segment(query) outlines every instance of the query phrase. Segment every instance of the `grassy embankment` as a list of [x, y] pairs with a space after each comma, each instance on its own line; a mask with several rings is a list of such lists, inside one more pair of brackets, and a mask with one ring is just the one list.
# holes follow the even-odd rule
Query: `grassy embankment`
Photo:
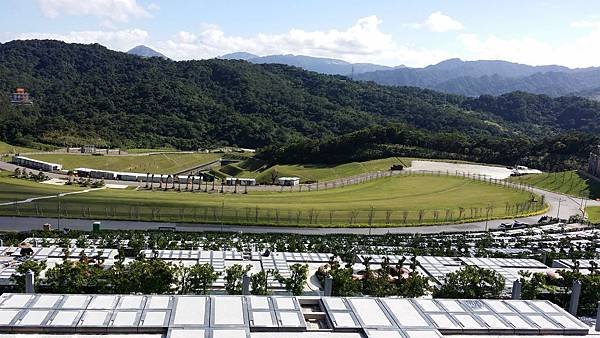
[[600, 207], [598, 206], [594, 206], [596, 207], [589, 207], [586, 209], [590, 222], [600, 224]]
[[74, 169], [80, 167], [106, 170], [143, 173], [147, 172], [168, 174], [191, 168], [197, 165], [208, 162], [223, 156], [223, 154], [209, 153], [165, 153], [149, 155], [113, 155], [97, 156], [76, 154], [53, 153], [55, 154], [42, 154], [30, 155], [29, 157], [49, 162], [62, 164], [64, 169]]
[[513, 182], [523, 183], [547, 190], [557, 192], [574, 196], [595, 199], [600, 198], [600, 182], [597, 181], [578, 173], [577, 171], [564, 171], [566, 172], [547, 173], [526, 175], [518, 177], [511, 177], [509, 180]]
[[[531, 202], [532, 194], [487, 183], [456, 177], [425, 175], [405, 175], [378, 179], [364, 183], [333, 189], [308, 192], [252, 192], [248, 194], [224, 194], [199, 192], [104, 190], [65, 197], [61, 197], [61, 213], [63, 217], [99, 219], [117, 219], [236, 224], [263, 224], [301, 226], [366, 226], [370, 223], [374, 226], [396, 226], [448, 222], [462, 222], [484, 219], [489, 211], [489, 218], [501, 218], [534, 213], [545, 207], [536, 202]], [[0, 200], [13, 201], [17, 198], [57, 194], [58, 188], [11, 178], [5, 172], [0, 178], [0, 192]], [[0, 207], [0, 215], [56, 216], [58, 211], [56, 198], [18, 206], [18, 210], [12, 206]]]
[[410, 165], [412, 159], [391, 157], [382, 159], [360, 162], [354, 162], [336, 165], [316, 164], [278, 165], [267, 167], [265, 163], [259, 159], [251, 158], [237, 163], [229, 164], [213, 171], [218, 176], [222, 178], [228, 176], [248, 178], [254, 178], [260, 183], [270, 183], [273, 171], [277, 171], [277, 176], [282, 177], [287, 176], [300, 177], [301, 182], [306, 182], [327, 181], [371, 172], [388, 171], [393, 164], [400, 164], [406, 167]]

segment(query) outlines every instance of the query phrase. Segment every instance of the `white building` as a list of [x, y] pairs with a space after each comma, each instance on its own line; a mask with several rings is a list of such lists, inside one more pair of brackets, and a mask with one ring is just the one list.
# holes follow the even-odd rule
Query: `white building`
[[243, 178], [227, 177], [225, 180], [225, 184], [229, 186], [239, 185], [242, 186], [252, 186], [256, 185], [256, 179], [252, 178]]
[[296, 186], [300, 184], [300, 178], [298, 177], [281, 177], [277, 179], [278, 185], [285, 186]]
[[168, 295], [30, 294], [3, 294], [0, 298], [0, 335], [15, 338], [50, 336], [67, 337], [90, 335], [97, 337], [192, 338], [196, 337], [213, 338], [303, 338], [359, 338], [372, 337], [409, 338], [476, 337], [536, 337], [545, 335], [551, 337], [591, 336], [595, 331], [559, 307], [547, 301], [505, 300], [413, 299], [357, 297], [230, 296]]
[[13, 163], [24, 167], [50, 172], [58, 171], [62, 170], [62, 164], [51, 163], [43, 161], [37, 160], [22, 156], [13, 156], [12, 161]]

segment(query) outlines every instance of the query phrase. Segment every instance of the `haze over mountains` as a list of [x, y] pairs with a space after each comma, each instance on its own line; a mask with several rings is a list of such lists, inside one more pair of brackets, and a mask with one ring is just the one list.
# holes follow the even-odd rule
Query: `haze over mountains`
[[436, 90], [448, 93], [470, 96], [489, 95], [499, 95], [515, 91], [522, 91], [553, 96], [576, 95], [594, 98], [600, 96], [600, 68], [595, 67], [578, 69], [572, 69], [559, 65], [533, 66], [497, 60], [465, 61], [458, 59], [451, 59], [422, 68], [411, 68], [403, 66], [391, 67], [366, 63], [353, 64], [342, 60], [296, 55], [282, 55], [258, 56], [244, 51], [221, 56], [222, 59], [237, 59], [259, 64], [264, 63], [277, 63], [300, 67], [304, 69], [321, 73], [351, 76], [356, 80], [373, 81], [379, 84], [397, 86], [414, 86]]
[[282, 64], [299, 67], [311, 71], [332, 75], [338, 75], [351, 76], [353, 73], [356, 74], [394, 69], [395, 68], [386, 66], [368, 63], [351, 63], [338, 59], [314, 57], [301, 55], [294, 55], [290, 54], [284, 55], [276, 55], [260, 56], [244, 52], [237, 52], [224, 55], [218, 58], [230, 60], [242, 60], [257, 64], [274, 63]]

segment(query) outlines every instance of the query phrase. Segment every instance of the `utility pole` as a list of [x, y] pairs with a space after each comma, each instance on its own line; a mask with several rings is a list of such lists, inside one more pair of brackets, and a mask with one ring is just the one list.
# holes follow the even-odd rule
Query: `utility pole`
[[57, 229], [60, 231], [61, 212], [60, 196], [60, 192], [59, 194], [57, 194], [58, 212], [58, 216]]
[[557, 217], [557, 219], [560, 219], [560, 212], [561, 202], [566, 200], [563, 200], [565, 199], [559, 198], [558, 201]]

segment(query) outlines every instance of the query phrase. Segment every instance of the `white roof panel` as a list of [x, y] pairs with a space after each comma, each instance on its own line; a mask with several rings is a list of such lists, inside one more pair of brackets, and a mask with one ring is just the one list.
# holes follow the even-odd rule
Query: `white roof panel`
[[332, 298], [327, 297], [329, 298], [323, 298], [323, 302], [332, 310], [347, 310], [347, 308], [342, 298], [336, 298], [330, 297]]
[[246, 338], [247, 334], [245, 329], [213, 329], [212, 336], [214, 338]]
[[169, 308], [169, 304], [171, 297], [169, 296], [149, 296], [146, 305], [146, 309], [167, 309]]
[[110, 311], [106, 310], [88, 310], [90, 311], [85, 311], [80, 321], [79, 326], [104, 326], [107, 322], [111, 313]]
[[367, 333], [367, 337], [372, 338], [403, 338], [403, 335], [399, 332], [401, 331], [389, 330], [369, 330]]
[[114, 316], [113, 319], [111, 326], [136, 327], [138, 326], [138, 312], [136, 311], [117, 311]]
[[271, 312], [264, 311], [260, 312], [259, 311], [255, 311], [251, 313], [253, 318], [252, 322], [252, 326], [265, 327], [277, 327], [277, 324], [274, 323], [271, 314]]
[[524, 301], [510, 301], [510, 303], [509, 304], [519, 311], [521, 313], [534, 313], [538, 312]]
[[281, 321], [281, 326], [284, 327], [302, 327], [306, 325], [300, 320], [300, 318], [298, 312], [294, 312], [284, 311], [278, 313]]
[[29, 294], [12, 294], [2, 303], [1, 307], [4, 308], [22, 308], [32, 299], [33, 295]]
[[464, 328], [471, 329], [476, 329], [483, 328], [471, 315], [465, 314], [458, 314], [453, 316], [455, 316], [455, 317]]
[[428, 327], [429, 325], [419, 312], [418, 312], [410, 301], [405, 299], [396, 299], [386, 298], [381, 301], [386, 304], [396, 319], [396, 320], [401, 326], [410, 327]]
[[393, 326], [389, 319], [386, 316], [384, 312], [377, 302], [377, 300], [373, 298], [349, 298], [348, 300], [356, 310], [355, 313], [366, 327], [383, 326]]
[[242, 298], [234, 296], [225, 296], [221, 297], [213, 297], [214, 313], [214, 325], [244, 325], [244, 318], [242, 302]]
[[424, 311], [429, 312], [437, 312], [441, 311], [440, 309], [434, 301], [430, 299], [416, 299], [415, 301], [418, 305], [422, 307]]
[[506, 307], [505, 303], [500, 300], [484, 300], [483, 302], [496, 312], [499, 313], [514, 313], [514, 311], [507, 306]]
[[57, 311], [56, 311], [53, 319], [48, 324], [48, 325], [53, 326], [71, 326], [75, 324], [74, 322], [77, 318], [81, 311], [77, 310], [59, 310]]
[[58, 295], [53, 295], [45, 294], [39, 296], [30, 307], [33, 308], [52, 308], [61, 300], [62, 296]]
[[281, 310], [292, 310], [296, 309], [295, 305], [294, 298], [290, 297], [274, 297], [278, 309]]
[[18, 323], [19, 326], [37, 326], [41, 325], [45, 318], [49, 315], [51, 311], [49, 310], [29, 310]]
[[203, 338], [205, 335], [205, 330], [203, 329], [172, 329], [168, 337], [171, 338], [187, 338], [194, 337]]
[[269, 309], [269, 305], [268, 298], [264, 297], [250, 296], [249, 298], [250, 304], [252, 309]]
[[196, 296], [190, 296], [188, 297], [178, 297], [177, 300], [173, 322], [173, 324], [177, 326], [182, 325], [205, 325], [205, 313], [206, 297]]
[[532, 329], [533, 327], [518, 315], [516, 314], [505, 314], [507, 315], [503, 315], [503, 318], [509, 322], [515, 329], [520, 329], [524, 330], [528, 329]]
[[65, 295], [65, 300], [61, 306], [61, 308], [65, 309], [69, 308], [74, 309], [84, 309], [90, 297], [89, 296], [81, 295]]
[[164, 325], [167, 314], [167, 313], [166, 309], [165, 311], [150, 311], [146, 312], [144, 319], [140, 323], [141, 326], [150, 326], [159, 327]]
[[144, 297], [142, 296], [130, 295], [126, 295], [128, 296], [122, 296], [119, 303], [117, 307], [117, 309], [140, 309], [142, 308], [142, 304]]
[[442, 337], [440, 333], [436, 330], [407, 330], [406, 332], [409, 338], [437, 338]]
[[118, 301], [118, 297], [114, 295], [97, 295], [99, 296], [94, 296], [87, 307], [87, 309], [113, 309]]
[[545, 318], [544, 316], [540, 315], [528, 315], [528, 318], [537, 325], [541, 328], [546, 329], [554, 329], [558, 327], [552, 323]]
[[460, 306], [459, 302], [458, 302], [454, 300], [444, 299], [436, 300], [450, 312], [465, 312], [465, 310]]
[[481, 314], [483, 315], [479, 315], [479, 316], [490, 328], [497, 329], [506, 329], [509, 327], [494, 315], [490, 314]]
[[7, 325], [16, 317], [19, 312], [19, 310], [14, 310], [0, 309], [0, 325]]
[[459, 328], [450, 318], [447, 314], [441, 313], [437, 313], [435, 314], [431, 314], [429, 315], [433, 321], [436, 325], [437, 328], [452, 329]]
[[335, 326], [338, 327], [347, 328], [358, 327], [360, 326], [356, 323], [355, 323], [350, 313], [351, 312], [332, 312], [331, 315]]

